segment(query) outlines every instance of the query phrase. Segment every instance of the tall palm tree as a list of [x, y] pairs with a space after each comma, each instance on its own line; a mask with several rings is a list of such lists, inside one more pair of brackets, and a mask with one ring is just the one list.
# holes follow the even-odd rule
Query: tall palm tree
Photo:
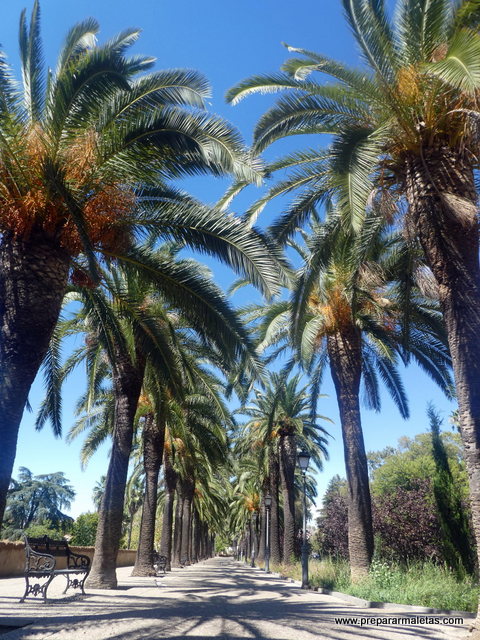
[[254, 308], [247, 312], [251, 319], [261, 318], [257, 327], [261, 350], [280, 344], [274, 355], [290, 346], [292, 337], [298, 359], [312, 375], [312, 391], [313, 405], [327, 363], [335, 386], [342, 430], [346, 471], [349, 489], [349, 549], [352, 578], [357, 579], [367, 573], [373, 551], [373, 536], [368, 471], [360, 413], [360, 385], [362, 380], [370, 408], [380, 410], [379, 376], [404, 417], [408, 416], [407, 401], [398, 371], [398, 364], [412, 356], [448, 394], [450, 388], [449, 359], [441, 317], [435, 302], [423, 298], [414, 286], [411, 270], [412, 254], [397, 235], [387, 233], [382, 219], [375, 215], [370, 217], [358, 233], [342, 225], [339, 216], [332, 213], [325, 223], [313, 222], [310, 234], [304, 233], [305, 247], [292, 243], [305, 260], [290, 300], [276, 302], [266, 309]]
[[[475, 535], [480, 551], [480, 402], [477, 390], [480, 377], [480, 275], [477, 200], [474, 172], [478, 167], [478, 104], [480, 73], [477, 62], [480, 55], [480, 9], [476, 0], [399, 0], [392, 15], [383, 0], [342, 0], [345, 15], [360, 51], [365, 68], [353, 69], [323, 55], [289, 46], [289, 51], [300, 55], [287, 61], [281, 74], [254, 77], [240, 84], [229, 93], [229, 100], [237, 100], [250, 93], [287, 90], [288, 94], [260, 119], [255, 134], [257, 152], [284, 135], [324, 133], [333, 135], [333, 146], [326, 152], [311, 151], [293, 155], [285, 162], [296, 169], [296, 183], [306, 188], [297, 200], [294, 215], [285, 216], [277, 227], [278, 234], [287, 238], [331, 189], [340, 190], [339, 201], [347, 202], [353, 225], [359, 226], [372, 199], [388, 204], [390, 199], [405, 201], [405, 224], [410, 234], [418, 237], [438, 286], [440, 302], [446, 325], [457, 391], [461, 431], [466, 453]], [[325, 170], [325, 160], [336, 164], [338, 180], [332, 185]], [[324, 84], [309, 79], [311, 72], [323, 74], [335, 81]]]
[[[95, 46], [99, 26], [92, 18], [74, 26], [67, 35], [54, 72], [47, 71], [43, 66], [39, 3], [35, 0], [29, 25], [24, 11], [21, 15], [19, 37], [23, 80], [19, 88], [2, 53], [0, 60], [0, 300], [0, 367], [3, 376], [0, 391], [0, 429], [3, 435], [3, 453], [0, 465], [0, 516], [1, 520], [15, 455], [19, 424], [31, 385], [48, 347], [70, 276], [75, 283], [93, 286], [99, 281], [99, 256], [141, 264], [142, 258], [131, 241], [143, 231], [180, 240], [188, 246], [215, 255], [236, 270], [250, 275], [267, 294], [275, 289], [276, 265], [273, 249], [261, 233], [246, 229], [240, 221], [219, 210], [206, 208], [173, 187], [167, 181], [191, 174], [238, 175], [251, 182], [260, 179], [259, 167], [246, 152], [238, 133], [224, 121], [205, 111], [209, 88], [204, 78], [196, 72], [179, 70], [146, 73], [155, 60], [138, 55], [126, 57], [127, 50], [138, 38], [139, 30], [127, 29], [102, 46]], [[191, 282], [181, 270], [170, 271], [165, 264], [163, 287], [178, 298], [194, 295]]]

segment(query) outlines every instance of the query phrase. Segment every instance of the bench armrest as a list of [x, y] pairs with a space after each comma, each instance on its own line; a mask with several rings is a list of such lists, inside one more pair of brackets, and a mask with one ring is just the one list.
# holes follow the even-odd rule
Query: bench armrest
[[82, 554], [78, 554], [73, 552], [69, 549], [68, 560], [68, 568], [71, 569], [77, 568], [88, 569], [90, 566], [90, 560], [89, 556]]
[[26, 547], [26, 552], [25, 573], [29, 573], [33, 571], [42, 571], [46, 573], [53, 573], [56, 565], [56, 558], [50, 554], [34, 552], [30, 547]]

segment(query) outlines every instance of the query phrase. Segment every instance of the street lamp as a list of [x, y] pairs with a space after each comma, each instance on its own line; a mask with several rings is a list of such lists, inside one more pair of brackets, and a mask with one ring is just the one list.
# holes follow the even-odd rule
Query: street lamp
[[272, 502], [272, 498], [270, 494], [267, 494], [264, 498], [264, 503], [266, 511], [266, 533], [265, 556], [265, 572], [270, 574], [270, 569], [269, 565], [270, 559], [270, 513]]
[[258, 512], [254, 511], [251, 518], [251, 567], [254, 568], [255, 566], [255, 551], [256, 535], [256, 531], [257, 513]]
[[308, 553], [307, 530], [307, 515], [306, 492], [306, 474], [310, 460], [310, 456], [307, 452], [303, 451], [298, 454], [298, 465], [301, 471], [303, 479], [303, 529], [302, 552], [302, 588], [308, 588], [309, 584], [308, 573]]

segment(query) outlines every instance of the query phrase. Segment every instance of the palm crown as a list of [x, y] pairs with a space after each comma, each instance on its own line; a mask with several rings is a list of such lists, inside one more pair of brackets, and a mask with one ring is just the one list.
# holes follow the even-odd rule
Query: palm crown
[[[284, 226], [276, 231], [288, 234], [309, 215], [318, 203], [332, 194], [358, 226], [372, 202], [372, 189], [393, 189], [393, 195], [402, 194], [407, 186], [408, 176], [407, 156], [420, 157], [449, 147], [464, 156], [474, 152], [476, 145], [477, 99], [480, 86], [480, 70], [478, 64], [480, 45], [478, 3], [469, 2], [403, 0], [397, 3], [394, 17], [390, 19], [383, 0], [342, 0], [345, 13], [365, 64], [361, 69], [350, 68], [321, 54], [287, 45], [289, 52], [301, 55], [286, 61], [280, 74], [254, 76], [240, 83], [228, 92], [227, 99], [234, 103], [254, 92], [288, 91], [258, 122], [255, 132], [255, 151], [261, 151], [281, 137], [299, 134], [333, 134], [336, 138], [327, 152], [313, 150], [294, 154], [272, 165], [272, 169], [294, 168], [289, 181], [275, 186], [276, 193], [283, 193], [299, 187], [304, 191], [284, 219]], [[314, 71], [330, 78], [335, 82], [322, 84], [308, 78]], [[326, 164], [336, 170], [327, 171]]]

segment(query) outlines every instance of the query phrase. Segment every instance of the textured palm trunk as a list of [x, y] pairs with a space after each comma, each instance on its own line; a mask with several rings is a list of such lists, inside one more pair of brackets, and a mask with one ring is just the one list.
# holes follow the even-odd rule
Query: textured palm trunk
[[190, 550], [191, 528], [191, 515], [195, 484], [193, 478], [188, 476], [180, 481], [182, 497], [183, 497], [182, 526], [180, 552], [180, 561], [182, 564], [186, 564], [190, 562]]
[[275, 440], [275, 444], [271, 447], [269, 455], [270, 493], [272, 500], [270, 515], [270, 556], [271, 562], [277, 564], [281, 562], [280, 530], [279, 521], [279, 493], [280, 475], [278, 453], [278, 444]]
[[177, 483], [175, 514], [175, 518], [173, 542], [173, 549], [172, 566], [180, 567], [181, 555], [182, 533], [183, 504], [183, 499]]
[[[477, 195], [469, 160], [449, 149], [425, 149], [421, 158], [409, 156], [405, 158], [407, 200], [409, 204], [408, 221], [415, 231], [422, 245], [426, 258], [438, 285], [440, 303], [442, 308], [453, 366], [459, 410], [459, 424], [464, 447], [469, 483], [472, 518], [480, 567], [480, 322], [479, 226], [477, 208]], [[480, 630], [480, 608], [475, 626]], [[480, 638], [480, 631], [476, 630], [474, 638]]]
[[371, 499], [369, 486], [368, 467], [364, 443], [359, 402], [359, 393], [362, 363], [361, 342], [360, 332], [353, 326], [340, 333], [328, 336], [328, 351], [332, 378], [335, 386], [341, 423], [348, 488], [348, 540], [351, 576], [353, 581], [359, 580], [368, 573], [373, 551], [373, 536]]
[[28, 241], [20, 241], [7, 232], [0, 240], [0, 368], [1, 374], [0, 397], [0, 426], [2, 453], [0, 457], [0, 528], [2, 522], [16, 451], [19, 426], [31, 386], [46, 353], [51, 336], [58, 318], [67, 282], [69, 261], [68, 255], [43, 236], [32, 234]]
[[172, 556], [173, 517], [175, 494], [177, 479], [177, 474], [173, 467], [171, 455], [165, 448], [164, 461], [165, 499], [162, 525], [162, 529], [160, 550], [160, 554], [167, 558], [166, 570], [171, 572]]
[[204, 533], [204, 523], [200, 521], [199, 534], [198, 532], [199, 542], [199, 551], [200, 559], [203, 560], [205, 559], [205, 554]]
[[192, 562], [197, 563], [200, 558], [200, 534], [199, 536], [200, 530], [200, 521], [198, 512], [196, 508], [194, 508], [193, 519], [193, 530], [192, 534], [193, 538], [192, 551]]
[[122, 533], [122, 524], [125, 492], [134, 426], [134, 420], [141, 389], [145, 364], [139, 356], [136, 366], [123, 354], [117, 352], [113, 369], [113, 375], [115, 399], [115, 420], [112, 449], [106, 478], [105, 489], [100, 511], [96, 537], [94, 557], [87, 583], [91, 588], [113, 589], [117, 587], [116, 568], [116, 560]]
[[283, 433], [280, 437], [280, 471], [283, 497], [284, 515], [284, 528], [283, 559], [284, 563], [289, 564], [294, 562], [295, 558], [295, 505], [294, 494], [295, 486], [294, 482], [296, 459], [296, 436], [292, 433]]
[[263, 485], [261, 505], [260, 506], [260, 531], [259, 535], [258, 556], [258, 562], [263, 564], [265, 560], [266, 536], [266, 517], [267, 515], [264, 500], [265, 495], [268, 493], [269, 480], [268, 476], [264, 481]]
[[162, 460], [165, 436], [165, 421], [151, 413], [146, 416], [143, 431], [144, 462], [145, 478], [145, 489], [142, 512], [139, 541], [134, 568], [131, 575], [138, 576], [152, 576], [156, 574], [153, 564], [153, 555], [155, 540], [155, 527], [157, 506], [158, 484], [158, 478]]

